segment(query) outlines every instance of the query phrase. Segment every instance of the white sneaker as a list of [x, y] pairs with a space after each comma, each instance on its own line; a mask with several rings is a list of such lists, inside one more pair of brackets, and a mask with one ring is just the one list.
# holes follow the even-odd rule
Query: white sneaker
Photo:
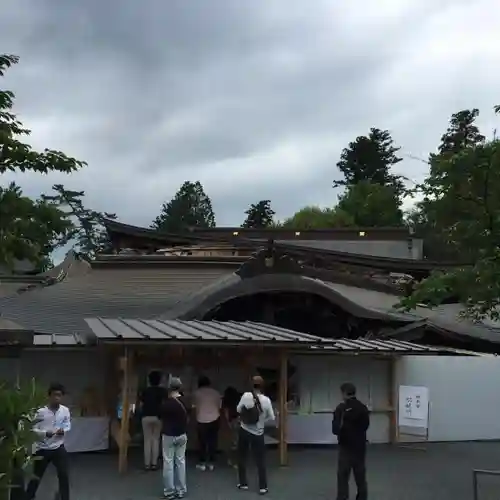
[[201, 471], [205, 471], [206, 469], [206, 468], [205, 464], [198, 464], [197, 463], [196, 468]]
[[262, 495], [266, 495], [268, 493], [268, 489], [267, 488], [263, 488], [259, 490], [259, 494]]
[[213, 471], [214, 470], [214, 466], [213, 464], [209, 464], [207, 467], [209, 471]]

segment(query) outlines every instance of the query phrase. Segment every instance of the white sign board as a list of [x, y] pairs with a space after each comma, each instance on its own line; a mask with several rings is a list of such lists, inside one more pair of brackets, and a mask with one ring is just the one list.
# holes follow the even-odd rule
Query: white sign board
[[399, 386], [398, 426], [428, 428], [429, 418], [429, 391], [427, 387], [409, 386]]

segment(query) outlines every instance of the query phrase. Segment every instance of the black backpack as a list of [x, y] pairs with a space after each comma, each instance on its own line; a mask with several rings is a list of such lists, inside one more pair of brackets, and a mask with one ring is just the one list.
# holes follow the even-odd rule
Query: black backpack
[[241, 422], [248, 425], [254, 425], [258, 423], [261, 414], [263, 410], [259, 399], [254, 392], [252, 393], [254, 402], [254, 406], [249, 408], [244, 405], [240, 413]]

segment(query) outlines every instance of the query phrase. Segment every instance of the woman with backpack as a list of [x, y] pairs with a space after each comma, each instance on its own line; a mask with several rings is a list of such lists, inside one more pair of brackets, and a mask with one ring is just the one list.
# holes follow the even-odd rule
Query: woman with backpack
[[237, 487], [241, 490], [248, 490], [247, 472], [246, 469], [249, 450], [251, 450], [257, 467], [259, 484], [259, 494], [264, 495], [268, 493], [267, 476], [265, 461], [265, 452], [264, 429], [266, 423], [276, 420], [271, 402], [269, 398], [263, 394], [264, 384], [263, 378], [259, 376], [253, 376], [252, 381], [253, 391], [244, 393], [237, 407], [237, 411], [240, 416], [240, 427], [238, 443], [238, 471], [239, 481]]

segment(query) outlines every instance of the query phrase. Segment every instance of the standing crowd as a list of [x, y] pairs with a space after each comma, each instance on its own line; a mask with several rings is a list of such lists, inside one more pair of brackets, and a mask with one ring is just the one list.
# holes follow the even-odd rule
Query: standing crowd
[[253, 454], [257, 467], [260, 495], [268, 494], [265, 454], [264, 427], [276, 419], [270, 399], [264, 395], [264, 380], [259, 376], [252, 377], [252, 389], [241, 396], [235, 388], [228, 387], [223, 396], [213, 387], [208, 377], [202, 376], [198, 381], [198, 388], [190, 398], [183, 396], [180, 378], [170, 378], [168, 389], [161, 388], [161, 374], [153, 371], [149, 376], [149, 385], [140, 396], [143, 431], [144, 437], [144, 465], [146, 470], [158, 470], [160, 438], [162, 443], [163, 475], [163, 494], [165, 499], [174, 499], [183, 498], [187, 493], [186, 470], [186, 451], [188, 439], [188, 425], [192, 414], [196, 420], [196, 427], [198, 442], [198, 458], [197, 469], [201, 471], [213, 471], [215, 467], [219, 440], [219, 431], [224, 419], [231, 433], [228, 464], [237, 468], [238, 475], [237, 489], [248, 490], [247, 467], [249, 451]]
[[[206, 376], [199, 379], [198, 388], [190, 399], [183, 395], [181, 379], [172, 377], [166, 390], [161, 385], [162, 374], [156, 371], [149, 374], [149, 385], [140, 395], [140, 406], [144, 439], [144, 464], [146, 471], [159, 469], [160, 445], [163, 464], [163, 498], [168, 500], [184, 498], [187, 493], [186, 466], [186, 453], [190, 416], [195, 415], [198, 438], [198, 450], [199, 454], [197, 468], [201, 471], [212, 471], [215, 467], [221, 419], [225, 420], [231, 432], [231, 445], [227, 455], [229, 464], [237, 469], [238, 480], [236, 488], [248, 491], [247, 464], [250, 451], [257, 466], [259, 489], [261, 496], [268, 493], [264, 434], [265, 426], [276, 419], [270, 399], [264, 395], [264, 380], [259, 376], [253, 376], [251, 390], [240, 395], [235, 388], [227, 388], [223, 396], [211, 386], [210, 380]], [[368, 500], [366, 474], [366, 435], [369, 425], [369, 412], [366, 406], [357, 399], [355, 386], [347, 382], [340, 387], [344, 401], [335, 408], [332, 423], [332, 432], [337, 436], [339, 448], [337, 472], [337, 500], [349, 500], [349, 480], [352, 470], [357, 488], [356, 500]], [[49, 464], [54, 464], [58, 476], [60, 500], [69, 500], [68, 458], [64, 443], [65, 434], [72, 428], [69, 409], [61, 404], [65, 389], [59, 384], [52, 384], [48, 392], [48, 404], [37, 411], [34, 430], [38, 438], [36, 446], [33, 476], [27, 487], [24, 498], [28, 500], [34, 500], [40, 482]]]

